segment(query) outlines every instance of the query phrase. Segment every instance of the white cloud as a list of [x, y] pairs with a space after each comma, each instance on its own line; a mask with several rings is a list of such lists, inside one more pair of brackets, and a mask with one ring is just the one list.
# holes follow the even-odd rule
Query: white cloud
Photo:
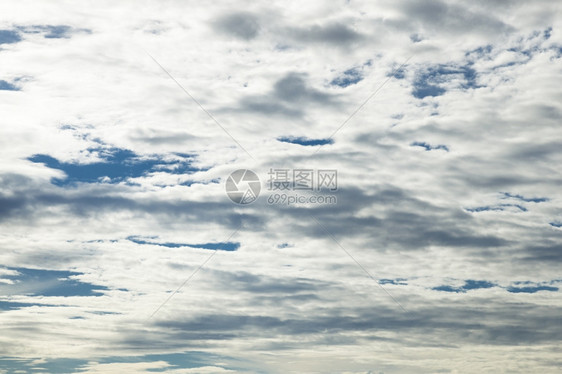
[[[34, 364], [44, 366], [54, 359], [98, 360], [79, 367], [86, 372], [143, 372], [160, 369], [170, 372], [377, 372], [556, 372], [560, 291], [512, 292], [518, 288], [560, 287], [560, 229], [551, 223], [562, 221], [560, 187], [561, 44], [560, 8], [548, 1], [526, 2], [309, 2], [259, 3], [243, 7], [224, 2], [197, 4], [181, 2], [103, 2], [86, 12], [80, 3], [2, 2], [0, 29], [19, 32], [22, 42], [0, 44], [0, 80], [17, 81], [21, 91], [0, 90], [0, 283], [17, 291], [0, 299], [6, 333], [0, 337], [0, 356], [47, 360]], [[224, 193], [224, 180], [231, 171], [246, 167], [257, 171], [265, 186], [269, 168], [335, 168], [340, 174], [337, 206], [282, 207], [266, 205], [267, 190], [256, 204], [243, 207], [232, 204]], [[65, 173], [27, 159], [41, 153], [73, 167], [101, 163], [116, 149], [129, 149], [141, 160], [171, 162], [189, 153], [198, 172], [175, 174], [165, 167], [118, 181], [102, 175], [98, 182], [61, 186], [50, 184], [51, 178], [65, 178]], [[78, 281], [108, 287], [100, 297], [32, 295], [41, 279], [25, 280], [18, 268], [74, 271]], [[242, 244], [236, 252], [220, 251], [150, 320], [149, 316], [210, 256], [210, 250], [135, 243], [129, 237], [150, 238], [153, 243], [200, 244], [230, 241]], [[214, 353], [196, 369], [179, 368], [166, 357], [134, 363], [111, 362], [112, 357], [178, 354], [184, 352]], [[334, 136], [334, 143], [320, 149], [276, 141], [278, 137], [328, 138], [384, 82], [384, 86]], [[149, 53], [252, 155], [251, 159], [145, 52]], [[361, 66], [362, 79], [345, 87], [330, 84], [345, 71]], [[313, 216], [385, 289], [374, 283], [309, 215]], [[45, 37], [50, 26], [69, 26], [62, 38]], [[387, 76], [411, 56], [394, 79]], [[490, 282], [490, 288], [471, 284], [469, 280]]]

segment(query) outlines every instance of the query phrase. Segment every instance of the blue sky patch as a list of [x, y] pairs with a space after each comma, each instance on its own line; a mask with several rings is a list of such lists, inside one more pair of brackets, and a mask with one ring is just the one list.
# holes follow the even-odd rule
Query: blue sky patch
[[410, 146], [415, 146], [425, 148], [426, 151], [437, 150], [443, 150], [447, 152], [449, 152], [449, 148], [445, 145], [441, 145], [433, 146], [425, 142], [416, 142], [418, 141], [410, 143]]
[[76, 29], [70, 26], [66, 25], [33, 25], [29, 26], [21, 26], [17, 28], [27, 34], [43, 34], [42, 36], [47, 39], [67, 39], [71, 37], [73, 33], [80, 32], [91, 33], [91, 30], [85, 29]]
[[475, 59], [481, 59], [487, 56], [491, 53], [493, 49], [492, 45], [485, 45], [487, 46], [482, 46], [467, 52], [465, 54], [466, 57], [472, 57]]
[[466, 291], [462, 291], [460, 288], [444, 285], [440, 285], [442, 286], [433, 287], [432, 290], [446, 292], [457, 293], [461, 292], [465, 292]]
[[449, 285], [443, 285], [431, 288], [433, 289], [431, 290], [454, 293], [465, 293], [470, 290], [481, 289], [487, 289], [497, 287], [505, 288], [506, 291], [512, 293], [535, 293], [541, 291], [546, 291], [555, 292], [560, 289], [557, 287], [537, 284], [529, 281], [523, 282], [513, 282], [513, 285], [506, 287], [502, 287], [495, 283], [482, 280], [466, 280], [464, 285], [457, 287]]
[[[531, 58], [532, 56], [532, 52], [534, 52], [530, 49], [524, 49], [520, 47], [513, 47], [506, 50], [510, 52], [519, 53], [525, 55], [525, 56]], [[511, 65], [513, 65], [512, 63]]]
[[[523, 212], [527, 212], [528, 210], [525, 206], [519, 203], [503, 203], [501, 204], [490, 205], [471, 208], [467, 208], [464, 210], [471, 212], [496, 211], [504, 211], [510, 208], [515, 208], [511, 211], [515, 210]], [[517, 202], [530, 203], [528, 202], [537, 203], [545, 202], [549, 201], [549, 198], [543, 197], [534, 197], [530, 198], [517, 194], [513, 194], [506, 192], [500, 192], [500, 199], [508, 199], [517, 200]]]
[[509, 207], [513, 207], [523, 212], [525, 212], [529, 210], [523, 206], [519, 204], [500, 204], [499, 206], [500, 208]]
[[332, 144], [334, 143], [333, 139], [325, 139], [327, 138], [321, 139], [312, 139], [304, 137], [281, 137], [277, 138], [278, 141], [287, 143], [296, 144], [304, 146], [314, 146], [321, 145]]
[[414, 43], [418, 43], [422, 41], [423, 39], [419, 34], [415, 33], [410, 35], [410, 40]]
[[394, 279], [381, 279], [377, 282], [382, 285], [386, 284], [399, 285], [407, 285], [407, 279], [403, 278], [398, 278]]
[[401, 68], [397, 70], [392, 74], [392, 72], [387, 75], [389, 77], [393, 77], [397, 79], [404, 79], [406, 74], [404, 68]]
[[88, 360], [60, 358], [54, 359], [51, 358], [39, 363], [34, 363], [32, 359], [18, 359], [7, 357], [2, 357], [0, 360], [0, 371], [7, 370], [7, 373], [28, 373], [32, 372], [43, 373], [55, 373], [64, 374], [77, 373], [79, 366], [87, 364]]
[[552, 221], [554, 222], [550, 222], [549, 224], [554, 227], [561, 228], [562, 226], [562, 222], [560, 221]]
[[487, 281], [477, 280], [466, 280], [464, 286], [463, 284], [462, 289], [467, 290], [478, 289], [482, 289], [491, 288], [496, 286], [496, 284]]
[[439, 96], [443, 95], [446, 91], [445, 89], [433, 84], [430, 84], [426, 82], [414, 81], [414, 91], [412, 92], [413, 96], [419, 99], [422, 99], [429, 96], [432, 97]]
[[491, 282], [480, 280], [466, 280], [464, 285], [457, 287], [452, 286], [448, 285], [445, 285], [434, 287], [431, 289], [438, 291], [456, 293], [464, 293], [470, 290], [481, 289], [486, 289], [498, 286], [496, 284]]
[[46, 32], [44, 36], [46, 38], [68, 38], [70, 37], [70, 33], [72, 29], [71, 27], [64, 25], [52, 26], [48, 25], [50, 26], [42, 26], [43, 30]]
[[141, 237], [131, 236], [126, 239], [132, 242], [142, 245], [152, 245], [163, 246], [169, 248], [174, 248], [187, 247], [203, 249], [212, 250], [231, 251], [235, 251], [239, 249], [241, 243], [235, 242], [219, 242], [213, 243], [191, 244], [185, 243], [163, 242], [159, 242], [152, 240], [157, 238], [155, 237], [143, 238]]
[[417, 98], [422, 99], [429, 96], [432, 97], [443, 95], [447, 90], [440, 85], [452, 80], [457, 79], [461, 80], [460, 87], [461, 89], [475, 88], [479, 87], [476, 83], [476, 79], [477, 75], [475, 70], [468, 66], [462, 66], [458, 67], [453, 65], [447, 65], [441, 64], [423, 71], [418, 72], [413, 83], [414, 87], [412, 95]]
[[531, 286], [519, 287], [511, 286], [507, 288], [507, 291], [511, 293], [535, 293], [541, 291], [546, 291], [555, 292], [559, 290], [559, 288], [558, 287], [539, 285], [537, 286]]
[[43, 34], [43, 37], [47, 39], [53, 39], [70, 38], [74, 32], [80, 32], [91, 33], [91, 30], [85, 29], [76, 29], [67, 25], [33, 25], [31, 26], [18, 26], [13, 30], [5, 30], [7, 29], [0, 30], [0, 45], [5, 44], [10, 44], [20, 42], [22, 39], [22, 33], [27, 34]]
[[465, 208], [466, 211], [473, 212], [493, 211], [500, 211], [504, 210], [500, 207], [498, 206], [480, 206], [482, 207], [469, 208]]
[[220, 182], [220, 178], [210, 179], [212, 180], [202, 181], [190, 180], [180, 183], [179, 184], [179, 185], [184, 186], [191, 186], [195, 184], [209, 185], [210, 184], [219, 184]]
[[549, 199], [545, 197], [535, 198], [527, 198], [521, 195], [508, 193], [506, 192], [502, 192], [503, 197], [501, 198], [511, 198], [519, 200], [525, 202], [532, 202], [536, 203], [545, 202], [549, 201]]
[[44, 306], [42, 307], [49, 306], [54, 307], [55, 305], [36, 303], [17, 302], [7, 301], [0, 300], [0, 311], [6, 311], [19, 309], [28, 307], [37, 306]]
[[[226, 369], [244, 371], [243, 368], [237, 366], [240, 360], [211, 353], [205, 352], [192, 351], [192, 352], [175, 353], [167, 354], [155, 354], [140, 356], [120, 357], [122, 356], [100, 357], [94, 361], [101, 364], [122, 363], [135, 363], [166, 362], [170, 365], [164, 368], [147, 369], [147, 372], [164, 372], [174, 369], [194, 369], [202, 367], [215, 366], [219, 366]], [[22, 373], [37, 372], [43, 372], [63, 374], [79, 373], [83, 371], [91, 360], [79, 359], [57, 358], [48, 358], [39, 362], [34, 359], [23, 359], [12, 357], [0, 357], [0, 371], [5, 370], [9, 373], [22, 372]], [[224, 364], [216, 364], [220, 362]]]
[[38, 154], [28, 158], [28, 160], [37, 163], [41, 163], [50, 168], [63, 171], [67, 177], [61, 179], [53, 178], [51, 182], [55, 185], [60, 186], [64, 186], [77, 183], [94, 183], [99, 182], [106, 177], [109, 178], [108, 183], [117, 183], [125, 180], [131, 178], [141, 177], [154, 172], [166, 172], [172, 174], [184, 174], [202, 170], [197, 168], [191, 167], [194, 158], [176, 155], [181, 159], [169, 160], [165, 160], [160, 156], [155, 155], [148, 157], [142, 157], [129, 150], [116, 148], [109, 149], [89, 149], [93, 152], [99, 152], [102, 161], [87, 164], [83, 164], [72, 162], [62, 162], [48, 155], [42, 154]]
[[[152, 354], [141, 356], [118, 357], [120, 356], [100, 358], [96, 361], [102, 364], [121, 363], [139, 363], [162, 362], [167, 362], [170, 366], [162, 368], [147, 369], [147, 372], [166, 372], [175, 369], [193, 369], [210, 366], [215, 366], [222, 367], [226, 369], [243, 371], [238, 367], [230, 365], [235, 364], [239, 361], [233, 358], [218, 355], [213, 353], [193, 351], [189, 352], [164, 354]], [[72, 372], [81, 372], [78, 370]], [[86, 365], [85, 361], [82, 365]], [[219, 362], [222, 364], [217, 364]]]
[[12, 281], [12, 284], [0, 283], [0, 294], [9, 296], [16, 295], [51, 296], [102, 296], [102, 291], [107, 290], [109, 288], [79, 281], [74, 278], [83, 274], [76, 272], [64, 271], [46, 270], [23, 268], [6, 268], [9, 270], [18, 272], [16, 275], [6, 275], [2, 278]]
[[21, 90], [16, 86], [4, 80], [0, 80], [0, 90], [17, 91]]
[[345, 71], [340, 75], [333, 79], [329, 84], [333, 86], [338, 86], [344, 88], [356, 84], [362, 80], [363, 80], [363, 76], [362, 72], [359, 68], [355, 67]]
[[499, 204], [495, 205], [491, 205], [471, 208], [465, 208], [466, 211], [471, 212], [497, 211], [505, 211], [507, 207], [508, 208], [514, 208], [519, 211], [524, 212], [528, 211], [528, 209], [523, 206], [519, 204]]
[[9, 30], [0, 30], [0, 45], [3, 44], [7, 44], [16, 43], [22, 40], [21, 36], [20, 35], [17, 31]]

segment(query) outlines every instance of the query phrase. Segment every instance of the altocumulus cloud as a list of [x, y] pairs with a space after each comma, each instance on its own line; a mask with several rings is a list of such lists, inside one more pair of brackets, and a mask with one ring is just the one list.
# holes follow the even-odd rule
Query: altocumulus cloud
[[[431, 1], [388, 2], [259, 2], [242, 6], [217, 3], [101, 3], [85, 15], [81, 4], [4, 2], [0, 6], [4, 21], [0, 26], [0, 319], [0, 371], [79, 373], [222, 373], [348, 372], [405, 373], [457, 372], [470, 373], [554, 373], [559, 371], [562, 240], [560, 149], [562, 14], [552, 2]], [[337, 204], [268, 205], [267, 174], [272, 170], [338, 170], [338, 191], [312, 191], [322, 196], [337, 195]], [[247, 168], [255, 171], [262, 180], [262, 194], [254, 204], [234, 205], [223, 191], [230, 172]]]

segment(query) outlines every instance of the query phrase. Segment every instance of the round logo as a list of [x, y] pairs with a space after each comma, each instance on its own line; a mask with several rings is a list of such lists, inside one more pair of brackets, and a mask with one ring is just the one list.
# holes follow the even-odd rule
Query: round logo
[[257, 175], [253, 171], [245, 169], [240, 169], [231, 173], [227, 179], [225, 187], [227, 195], [234, 203], [241, 204], [249, 204], [255, 201], [259, 195], [261, 188], [261, 183]]

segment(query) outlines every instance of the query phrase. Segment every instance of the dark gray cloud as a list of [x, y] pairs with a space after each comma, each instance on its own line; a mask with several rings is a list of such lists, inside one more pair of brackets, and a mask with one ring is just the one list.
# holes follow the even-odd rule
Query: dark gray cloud
[[514, 144], [514, 146], [503, 150], [502, 155], [507, 159], [515, 162], [528, 164], [545, 163], [550, 163], [559, 161], [561, 156], [562, 141], [554, 140], [553, 141], [539, 142], [519, 142]]
[[[280, 338], [284, 336], [290, 336], [294, 338], [284, 340], [286, 349], [297, 348], [299, 336], [312, 335], [318, 339], [315, 344], [340, 344], [346, 340], [347, 335], [357, 332], [368, 333], [371, 339], [377, 339], [377, 332], [391, 332], [396, 335], [390, 338], [391, 341], [404, 334], [408, 334], [411, 344], [401, 340], [401, 344], [424, 346], [455, 346], [469, 343], [474, 344], [509, 345], [545, 344], [557, 342], [562, 331], [562, 318], [547, 307], [523, 303], [507, 303], [484, 309], [475, 306], [480, 301], [488, 304], [488, 300], [472, 298], [473, 305], [463, 302], [457, 307], [442, 304], [419, 308], [414, 312], [403, 313], [376, 305], [369, 308], [358, 308], [352, 309], [341, 307], [332, 309], [330, 315], [301, 315], [284, 318], [261, 315], [217, 314], [194, 317], [182, 320], [161, 320], [153, 322], [171, 344], [184, 340], [189, 344], [195, 340], [211, 340], [228, 339], [248, 334]], [[136, 343], [141, 346], [146, 344], [156, 337], [148, 332], [148, 342]], [[261, 344], [256, 342], [256, 349]]]
[[[339, 189], [336, 194], [338, 201], [338, 205], [325, 205], [309, 208], [294, 207], [280, 210], [279, 214], [290, 216], [294, 222], [311, 222], [305, 225], [297, 225], [297, 230], [302, 231], [304, 235], [321, 238], [326, 237], [326, 231], [311, 220], [311, 216], [316, 217], [328, 231], [337, 238], [359, 236], [367, 237], [373, 246], [373, 250], [382, 250], [389, 245], [398, 246], [404, 250], [422, 250], [430, 246], [440, 246], [464, 248], [484, 248], [505, 246], [511, 244], [509, 239], [498, 236], [480, 234], [472, 216], [459, 209], [455, 210], [446, 209], [415, 198], [404, 190], [397, 187], [387, 185], [368, 192], [355, 188]], [[378, 215], [357, 217], [354, 213], [367, 207], [372, 208]]]
[[558, 241], [552, 240], [548, 240], [543, 243], [536, 245], [531, 245], [525, 246], [522, 252], [524, 257], [519, 260], [524, 263], [529, 261], [560, 264], [562, 261], [562, 238], [558, 237]]
[[26, 208], [26, 201], [25, 197], [21, 196], [5, 196], [0, 195], [0, 221], [12, 216], [12, 217], [22, 212], [22, 209]]
[[135, 186], [122, 186], [118, 189], [125, 196], [121, 196], [117, 191], [111, 188], [107, 189], [100, 185], [91, 189], [64, 189], [37, 182], [27, 177], [15, 174], [0, 175], [0, 186], [14, 192], [9, 195], [4, 194], [0, 195], [0, 221], [33, 221], [37, 222], [48, 215], [48, 209], [55, 207], [61, 209], [60, 214], [61, 219], [69, 214], [78, 218], [84, 218], [93, 217], [114, 212], [125, 211], [149, 214], [159, 218], [155, 220], [158, 224], [167, 225], [180, 219], [195, 222], [217, 222], [233, 230], [241, 225], [246, 225], [259, 231], [263, 224], [262, 218], [248, 212], [238, 213], [235, 206], [227, 201], [219, 202], [180, 201], [153, 199], [137, 199], [125, 197], [127, 193], [134, 190]]

